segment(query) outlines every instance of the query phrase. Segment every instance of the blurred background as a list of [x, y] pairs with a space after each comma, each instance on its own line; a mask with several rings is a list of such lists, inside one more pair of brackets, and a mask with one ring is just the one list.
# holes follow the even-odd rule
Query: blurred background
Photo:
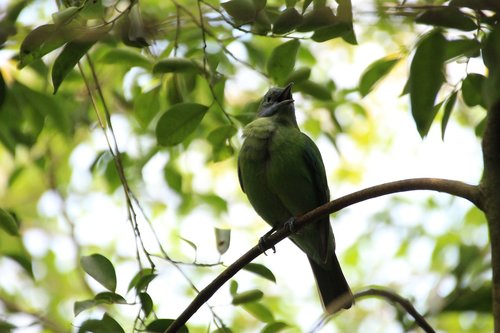
[[[0, 122], [0, 208], [20, 225], [17, 234], [0, 227], [0, 332], [75, 332], [95, 319], [103, 328], [105, 312], [127, 332], [143, 329], [156, 318], [176, 318], [202, 287], [251, 247], [270, 227], [255, 213], [239, 187], [236, 164], [243, 126], [253, 118], [260, 99], [269, 87], [295, 81], [294, 96], [299, 127], [315, 140], [323, 156], [333, 199], [372, 185], [405, 178], [440, 177], [478, 184], [482, 170], [480, 139], [485, 109], [473, 80], [487, 71], [477, 54], [447, 59], [444, 83], [437, 95], [434, 122], [426, 131], [416, 125], [406, 87], [415, 48], [433, 26], [415, 23], [416, 17], [429, 8], [450, 5], [443, 1], [352, 1], [353, 38], [346, 35], [324, 41], [289, 18], [276, 29], [277, 16], [293, 7], [302, 16], [317, 9], [341, 18], [349, 1], [229, 1], [234, 5], [221, 5], [216, 1], [79, 1], [0, 1], [0, 34], [4, 40], [0, 53], [1, 89]], [[487, 225], [482, 213], [468, 201], [445, 194], [421, 191], [377, 198], [348, 208], [331, 216], [339, 260], [354, 293], [378, 285], [407, 298], [438, 332], [492, 332], [491, 275]], [[400, 308], [381, 299], [364, 299], [329, 320], [323, 327], [315, 326], [323, 313], [306, 257], [287, 239], [266, 255], [256, 259], [255, 273], [243, 269], [188, 322], [189, 332], [279, 332], [419, 332], [412, 319]], [[77, 27], [106, 27], [98, 41], [82, 39], [75, 49], [59, 48], [72, 42], [63, 28], [75, 23]], [[95, 279], [81, 259], [97, 253], [109, 259], [113, 266], [97, 265], [107, 279], [116, 271], [116, 288]], [[481, 29], [451, 29], [442, 32], [448, 40], [479, 40]], [[234, 306], [236, 293], [261, 289], [263, 297]], [[184, 103], [196, 103], [208, 107], [189, 118], [181, 120]], [[265, 11], [275, 27], [273, 32], [262, 17], [243, 22], [250, 9]], [[301, 46], [280, 56], [279, 46], [297, 39]], [[285, 69], [274, 68], [270, 59], [276, 59]], [[36, 26], [52, 25], [33, 33]], [[140, 275], [148, 278], [138, 286]]]

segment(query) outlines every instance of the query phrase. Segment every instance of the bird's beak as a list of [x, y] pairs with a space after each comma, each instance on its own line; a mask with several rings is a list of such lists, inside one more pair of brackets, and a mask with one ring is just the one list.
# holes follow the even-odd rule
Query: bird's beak
[[293, 82], [291, 82], [285, 87], [283, 91], [280, 95], [278, 99], [279, 104], [287, 104], [292, 103], [295, 101], [293, 99], [291, 90], [293, 85]]

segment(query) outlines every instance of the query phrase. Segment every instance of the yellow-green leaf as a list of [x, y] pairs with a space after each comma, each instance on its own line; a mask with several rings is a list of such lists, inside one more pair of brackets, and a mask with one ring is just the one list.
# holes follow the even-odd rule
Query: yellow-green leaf
[[387, 75], [400, 59], [399, 57], [384, 57], [384, 58], [377, 60], [368, 66], [363, 73], [360, 80], [359, 87], [360, 92], [363, 97], [367, 95], [373, 88], [377, 82]]
[[199, 73], [203, 70], [200, 65], [194, 61], [186, 58], [169, 58], [162, 60], [155, 64], [153, 68], [153, 73]]

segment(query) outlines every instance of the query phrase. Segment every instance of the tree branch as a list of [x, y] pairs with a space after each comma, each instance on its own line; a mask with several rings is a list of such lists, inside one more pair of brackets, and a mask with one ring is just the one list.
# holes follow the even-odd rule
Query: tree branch
[[[378, 197], [394, 193], [418, 190], [429, 190], [448, 193], [469, 200], [482, 210], [482, 193], [478, 186], [466, 184], [462, 182], [444, 179], [430, 178], [414, 178], [381, 184], [352, 193], [327, 203], [301, 216], [296, 218], [296, 227], [294, 233], [307, 225], [317, 221], [319, 217], [334, 213], [354, 204]], [[170, 326], [164, 333], [173, 333], [178, 331], [201, 306], [212, 297], [217, 290], [240, 270], [262, 253], [261, 249], [256, 245], [228, 267], [199, 293], [192, 302]], [[282, 227], [266, 239], [266, 250], [271, 248], [284, 239], [292, 234], [290, 228]]]
[[370, 297], [377, 297], [384, 298], [390, 301], [390, 302], [399, 304], [406, 312], [414, 318], [417, 325], [422, 328], [425, 332], [430, 333], [435, 333], [435, 331], [425, 319], [414, 307], [410, 301], [395, 293], [391, 291], [385, 289], [377, 288], [371, 288], [354, 294], [354, 298], [357, 300], [361, 298]]

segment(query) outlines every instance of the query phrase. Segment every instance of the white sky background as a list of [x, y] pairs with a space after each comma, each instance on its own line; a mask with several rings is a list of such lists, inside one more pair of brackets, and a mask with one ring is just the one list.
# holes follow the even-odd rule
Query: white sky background
[[[347, 136], [339, 136], [338, 146], [343, 154], [341, 158], [326, 139], [320, 138], [317, 142], [326, 165], [332, 196], [337, 197], [368, 186], [399, 179], [418, 177], [443, 177], [477, 184], [481, 176], [482, 160], [479, 142], [471, 129], [460, 127], [452, 116], [443, 142], [438, 122], [433, 125], [428, 136], [423, 141], [419, 136], [408, 108], [408, 96], [399, 98], [409, 66], [403, 61], [388, 78], [378, 85], [375, 91], [362, 102], [376, 122], [379, 134], [393, 143], [385, 145], [375, 145], [372, 151], [363, 151]], [[213, 226], [230, 226], [233, 230], [230, 250], [222, 258], [227, 265], [232, 262], [253, 245], [268, 228], [253, 211], [239, 189], [236, 170], [226, 168], [231, 161], [205, 167], [204, 157], [198, 150], [200, 143], [194, 142], [183, 156], [184, 167], [195, 172], [194, 187], [201, 191], [214, 187], [218, 194], [228, 200], [230, 210], [222, 222], [206, 208], [200, 207], [182, 222], [181, 235], [198, 244], [200, 261], [213, 262], [219, 258], [214, 245]], [[101, 246], [115, 239], [119, 255], [135, 257], [132, 230], [128, 225], [122, 193], [118, 192], [116, 196], [110, 197], [97, 193], [84, 196], [73, 194], [68, 199], [68, 211], [77, 223], [77, 235], [82, 244]], [[275, 296], [283, 295], [291, 300], [282, 304], [297, 310], [300, 306], [296, 320], [304, 331], [312, 327], [321, 310], [318, 298], [310, 302], [310, 295], [314, 290], [314, 282], [305, 257], [289, 241], [278, 244], [277, 253], [259, 257], [257, 261], [271, 268], [279, 282], [268, 289]], [[436, 280], [412, 277], [412, 271], [426, 271], [432, 244], [425, 241], [417, 241], [409, 262], [401, 262], [390, 257], [398, 248], [398, 234], [378, 232], [374, 237], [380, 238], [381, 247], [360, 255], [378, 262], [386, 262], [373, 277], [359, 276], [354, 267], [344, 272], [354, 291], [364, 286], [357, 283], [382, 284], [396, 282], [405, 287], [404, 294], [417, 297], [422, 294], [409, 286], [423, 286], [415, 289], [429, 290]], [[343, 48], [331, 49], [322, 44], [314, 47], [315, 55], [328, 68], [327, 73], [340, 87], [354, 87], [368, 64], [385, 55], [386, 51], [374, 42], [361, 41], [351, 58]], [[387, 205], [389, 198], [381, 198], [346, 210], [333, 221], [340, 261], [344, 252], [373, 221], [372, 215]], [[163, 295], [170, 300], [160, 307], [158, 313], [165, 317], [175, 316], [189, 301], [184, 295], [185, 284], [179, 274], [169, 266], [161, 264], [159, 269], [163, 279], [154, 282], [151, 295]], [[95, 129], [91, 141], [76, 148], [71, 160], [74, 175], [71, 186], [78, 193], [90, 189], [92, 179], [87, 170], [97, 151], [107, 148], [102, 133]], [[134, 189], [139, 199], [160, 200], [170, 205], [178, 205], [178, 199], [167, 187], [163, 179], [162, 167], [169, 156], [160, 154], [147, 165], [143, 173], [147, 185], [142, 189]], [[30, 253], [43, 254], [50, 246], [60, 254], [60, 265], [64, 267], [74, 262], [75, 253], [70, 245], [59, 237], [49, 240], [42, 234], [32, 231], [25, 236]], [[241, 74], [227, 83], [227, 98], [236, 98], [242, 90], [255, 90], [260, 83], [245, 69]], [[113, 122], [121, 150], [133, 153], [137, 143], [131, 134], [129, 125], [121, 116], [115, 116]], [[334, 183], [333, 175], [342, 162], [364, 170], [363, 177], [359, 183]], [[399, 327], [388, 311], [386, 318], [383, 311], [378, 321], [366, 321], [363, 332], [399, 332]], [[422, 223], [438, 234], [447, 228], [453, 219], [415, 219], [414, 212], [398, 212], [400, 219], [409, 219], [409, 224]], [[167, 213], [155, 218], [155, 225], [162, 241], [169, 239], [166, 235], [175, 228], [168, 225], [173, 221], [177, 224], [179, 219], [170, 208]], [[49, 192], [40, 200], [39, 209], [44, 216], [53, 217], [60, 215], [60, 202]], [[130, 278], [137, 268], [128, 266], [118, 266], [120, 279], [118, 291], [125, 291]], [[241, 272], [237, 277], [241, 290], [255, 288], [253, 275]], [[422, 200], [432, 195], [446, 202], [448, 196], [432, 193], [401, 194], [411, 200]], [[193, 323], [206, 324], [212, 316], [204, 307], [193, 319]], [[225, 304], [230, 303], [225, 285], [211, 304]], [[214, 308], [222, 317], [231, 315], [235, 310], [228, 305]], [[457, 211], [466, 211], [471, 204], [457, 199], [452, 204]], [[456, 81], [464, 75], [463, 67], [457, 67], [447, 74]], [[181, 281], [177, 290], [160, 285], [166, 281]], [[483, 72], [481, 65], [471, 61], [468, 72]], [[382, 303], [364, 302], [357, 306], [379, 308]], [[150, 234], [144, 231], [143, 235], [147, 244], [155, 244]], [[300, 110], [301, 99], [297, 98], [298, 120], [305, 120]], [[212, 278], [211, 273], [196, 285], [201, 286]], [[354, 8], [362, 8], [363, 1], [354, 1]], [[404, 272], [397, 279], [392, 275], [393, 271]], [[329, 326], [320, 332], [332, 332]], [[134, 316], [137, 311], [131, 309], [130, 315]], [[414, 40], [409, 40], [407, 46], [412, 45]], [[186, 246], [186, 252], [191, 253], [190, 247]], [[255, 224], [260, 224], [256, 234]], [[73, 304], [67, 304], [69, 311]]]

